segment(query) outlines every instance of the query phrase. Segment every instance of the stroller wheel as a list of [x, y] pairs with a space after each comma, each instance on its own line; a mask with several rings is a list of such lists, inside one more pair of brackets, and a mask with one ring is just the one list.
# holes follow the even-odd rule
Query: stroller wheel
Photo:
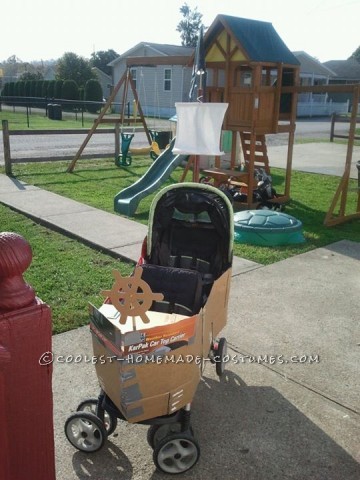
[[[157, 446], [159, 442], [169, 435], [176, 433], [180, 433], [182, 427], [180, 422], [175, 422], [177, 423], [173, 423], [158, 425], [151, 425], [147, 433], [147, 441], [150, 447], [153, 449]], [[189, 431], [193, 436], [193, 430], [190, 425]]]
[[215, 353], [216, 372], [219, 377], [222, 376], [225, 370], [225, 358], [227, 354], [227, 343], [226, 338], [222, 337], [221, 337], [218, 343], [217, 349]]
[[103, 423], [95, 414], [86, 412], [77, 412], [68, 417], [65, 423], [65, 434], [69, 442], [76, 448], [81, 451], [91, 453], [100, 450], [104, 444], [107, 435]]
[[153, 459], [156, 466], [162, 472], [170, 474], [177, 474], [182, 473], [192, 468], [197, 462], [200, 456], [200, 448], [194, 437], [188, 433], [183, 432], [181, 433], [171, 434], [163, 439], [155, 446], [153, 454]]
[[[79, 404], [76, 410], [78, 412], [80, 411], [92, 413], [99, 417], [98, 412], [98, 399], [94, 398], [90, 398], [83, 401]], [[106, 432], [108, 436], [112, 434], [115, 430], [117, 426], [117, 418], [105, 410], [104, 411], [104, 424]]]

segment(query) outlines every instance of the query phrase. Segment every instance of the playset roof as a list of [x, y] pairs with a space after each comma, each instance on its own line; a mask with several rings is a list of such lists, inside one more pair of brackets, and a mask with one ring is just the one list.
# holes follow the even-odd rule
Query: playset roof
[[278, 34], [271, 23], [267, 22], [235, 17], [221, 14], [217, 16], [207, 32], [204, 41], [205, 47], [205, 51], [213, 44], [220, 32], [224, 29], [230, 34], [241, 49], [246, 54], [248, 61], [260, 62], [281, 63], [298, 66], [300, 63], [288, 48]]

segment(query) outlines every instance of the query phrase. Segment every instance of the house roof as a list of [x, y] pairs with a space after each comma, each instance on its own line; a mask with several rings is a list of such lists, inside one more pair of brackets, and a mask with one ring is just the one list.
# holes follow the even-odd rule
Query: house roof
[[333, 60], [325, 62], [324, 61], [324, 65], [331, 69], [331, 70], [335, 72], [337, 78], [340, 79], [353, 80], [360, 83], [360, 63], [353, 59], [349, 59], [347, 60]]
[[194, 51], [194, 47], [189, 47], [173, 45], [152, 43], [148, 42], [140, 42], [129, 50], [125, 52], [108, 64], [109, 66], [113, 66], [125, 58], [138, 56], [137, 52], [141, 51], [141, 57], [148, 57], [171, 56], [187, 56], [191, 57]]
[[106, 81], [111, 82], [111, 76], [107, 75], [107, 74], [97, 67], [92, 67], [92, 69], [91, 69], [97, 76], [97, 77], [103, 81]]
[[332, 77], [336, 76], [336, 73], [315, 58], [303, 51], [296, 51], [292, 54], [299, 60], [300, 64], [300, 74], [307, 74], [326, 77]]
[[206, 34], [204, 40], [205, 52], [210, 47], [220, 33], [225, 28], [230, 33], [241, 48], [246, 54], [250, 61], [260, 62], [283, 63], [293, 65], [298, 65], [300, 63], [288, 48], [278, 34], [271, 23], [262, 21], [241, 18], [221, 14], [216, 17]]

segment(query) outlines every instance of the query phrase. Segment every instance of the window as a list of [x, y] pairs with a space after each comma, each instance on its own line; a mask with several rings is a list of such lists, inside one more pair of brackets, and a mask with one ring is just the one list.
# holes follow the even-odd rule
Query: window
[[172, 70], [170, 69], [165, 69], [164, 72], [164, 90], [167, 91], [171, 91], [172, 74]]
[[137, 88], [137, 70], [135, 69], [131, 69], [130, 71], [131, 77], [134, 83], [135, 91]]
[[252, 84], [252, 70], [249, 66], [243, 65], [245, 66], [240, 66], [235, 69], [234, 82], [234, 86], [247, 87], [251, 88]]
[[277, 69], [276, 69], [269, 67], [264, 67], [262, 68], [261, 81], [261, 85], [264, 86], [275, 86], [277, 81]]

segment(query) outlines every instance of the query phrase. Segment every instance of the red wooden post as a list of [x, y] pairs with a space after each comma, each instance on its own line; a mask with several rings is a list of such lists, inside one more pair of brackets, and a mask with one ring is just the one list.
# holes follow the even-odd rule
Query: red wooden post
[[24, 280], [22, 275], [31, 263], [32, 257], [31, 247], [23, 237], [15, 233], [3, 232], [0, 236], [0, 426], [0, 480], [22, 480], [26, 478], [40, 480], [55, 480], [52, 385], [52, 365], [43, 366], [38, 362], [42, 354], [51, 350], [51, 312], [49, 307], [36, 297], [34, 291]]

